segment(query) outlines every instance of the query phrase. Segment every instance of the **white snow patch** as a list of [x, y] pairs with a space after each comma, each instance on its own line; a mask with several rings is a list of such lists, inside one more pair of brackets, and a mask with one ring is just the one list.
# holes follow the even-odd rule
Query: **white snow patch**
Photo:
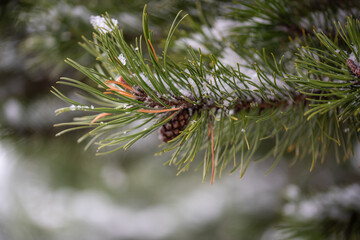
[[[93, 26], [95, 30], [96, 28], [100, 33], [104, 34], [113, 30], [112, 28], [105, 18], [100, 16], [90, 16], [90, 22]], [[112, 24], [115, 26], [117, 26], [118, 22], [116, 19], [111, 19]]]
[[247, 63], [244, 59], [239, 56], [234, 50], [229, 47], [226, 47], [223, 51], [220, 58], [218, 59], [220, 60], [222, 64], [235, 68], [237, 67], [237, 64], [244, 65], [248, 64]]
[[233, 29], [244, 24], [237, 21], [223, 18], [217, 18], [214, 22], [212, 27], [202, 26], [202, 34], [198, 33], [193, 34], [188, 38], [181, 38], [176, 42], [179, 47], [187, 47], [189, 46], [196, 50], [202, 49], [201, 50], [202, 53], [207, 54], [211, 53], [214, 49], [208, 49], [206, 46], [206, 42], [211, 42], [212, 47], [218, 48], [222, 48], [221, 43], [227, 42], [225, 41], [232, 33]]
[[86, 110], [90, 108], [89, 106], [76, 105], [72, 105], [68, 108], [72, 111], [81, 110]]
[[[350, 61], [351, 59], [358, 67], [360, 65], [356, 58], [355, 54], [353, 53], [355, 52], [351, 52], [349, 56]], [[352, 45], [353, 49], [358, 53], [358, 51], [356, 47], [357, 46]]]
[[124, 65], [126, 65], [126, 59], [124, 55], [123, 54], [122, 52], [118, 57], [119, 61]]

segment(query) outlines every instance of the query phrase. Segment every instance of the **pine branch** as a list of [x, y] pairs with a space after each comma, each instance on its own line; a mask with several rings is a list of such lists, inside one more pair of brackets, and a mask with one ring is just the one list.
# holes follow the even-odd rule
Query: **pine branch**
[[[275, 160], [269, 171], [279, 162], [282, 157], [292, 152], [294, 160], [312, 157], [311, 170], [318, 160], [324, 161], [328, 151], [335, 149], [337, 159], [348, 159], [352, 154], [352, 142], [357, 135], [358, 123], [357, 118], [358, 64], [355, 60], [360, 58], [356, 50], [359, 45], [359, 22], [349, 18], [344, 30], [339, 23], [336, 28], [345, 43], [347, 51], [351, 50], [356, 58], [352, 59], [339, 45], [322, 33], [315, 33], [319, 41], [325, 48], [305, 47], [300, 50], [296, 62], [296, 73], [290, 74], [286, 72], [281, 62], [271, 60], [265, 55], [261, 57], [261, 65], [254, 64], [250, 66], [257, 74], [256, 81], [242, 72], [239, 63], [236, 69], [225, 65], [215, 56], [198, 53], [189, 48], [189, 56], [183, 63], [174, 63], [168, 54], [170, 43], [175, 30], [184, 17], [180, 18], [180, 12], [176, 17], [167, 37], [163, 54], [156, 53], [145, 7], [143, 17], [144, 35], [135, 41], [135, 47], [126, 43], [122, 33], [108, 16], [103, 18], [104, 24], [99, 26], [92, 42], [88, 40], [82, 45], [95, 55], [100, 64], [94, 69], [88, 68], [68, 59], [68, 63], [87, 76], [96, 86], [92, 86], [69, 78], [64, 78], [59, 82], [79, 89], [89, 94], [88, 101], [94, 105], [79, 104], [68, 98], [55, 89], [53, 93], [72, 106], [58, 110], [57, 113], [75, 110], [92, 112], [96, 114], [74, 119], [74, 123], [63, 123], [56, 126], [76, 125], [57, 134], [84, 128], [93, 128], [78, 141], [88, 138], [100, 145], [98, 154], [105, 154], [121, 149], [127, 149], [138, 140], [147, 136], [156, 131], [160, 131], [160, 138], [164, 141], [162, 153], [173, 151], [172, 157], [166, 164], [177, 166], [180, 173], [189, 169], [196, 162], [202, 163], [196, 156], [202, 153], [204, 157], [202, 161], [205, 179], [207, 173], [211, 171], [211, 182], [226, 169], [232, 167], [231, 173], [238, 170], [242, 177], [251, 160], [273, 156]], [[269, 144], [274, 146], [261, 156], [256, 156], [258, 151], [265, 148]]]
[[[336, 36], [336, 30], [333, 23], [335, 21], [346, 22], [346, 16], [357, 16], [357, 11], [360, 7], [359, 1], [353, 0], [346, 1], [328, 0], [306, 0], [302, 1], [280, 0], [269, 0], [271, 1], [260, 0], [248, 1], [240, 0], [232, 9], [232, 14], [233, 18], [241, 22], [234, 33], [234, 43], [242, 55], [250, 48], [259, 49], [266, 48], [268, 52], [272, 52], [279, 56], [284, 55], [285, 51], [295, 52], [296, 48], [289, 48], [288, 44], [289, 40], [293, 41], [293, 38], [298, 42], [305, 38], [314, 36], [313, 28], [320, 28], [327, 36]], [[245, 49], [242, 48], [245, 44]]]

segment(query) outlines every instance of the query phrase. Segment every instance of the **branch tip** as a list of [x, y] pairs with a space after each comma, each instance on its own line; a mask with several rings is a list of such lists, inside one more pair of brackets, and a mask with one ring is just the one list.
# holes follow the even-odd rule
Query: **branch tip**
[[215, 158], [214, 154], [215, 156], [214, 149], [214, 137], [212, 121], [210, 121], [209, 126], [209, 131], [211, 135], [211, 143], [212, 159], [212, 168], [211, 181], [211, 185], [212, 185], [214, 181], [215, 169]]

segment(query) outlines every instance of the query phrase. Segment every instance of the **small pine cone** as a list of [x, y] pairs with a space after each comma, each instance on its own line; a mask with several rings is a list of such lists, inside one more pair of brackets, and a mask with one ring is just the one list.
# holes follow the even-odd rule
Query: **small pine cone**
[[189, 111], [188, 109], [184, 109], [180, 111], [179, 111], [177, 115], [176, 115], [170, 120], [168, 122], [161, 126], [160, 131], [160, 136], [159, 134], [160, 139], [164, 142], [167, 142], [173, 139], [179, 135], [186, 127], [189, 122], [190, 116]]

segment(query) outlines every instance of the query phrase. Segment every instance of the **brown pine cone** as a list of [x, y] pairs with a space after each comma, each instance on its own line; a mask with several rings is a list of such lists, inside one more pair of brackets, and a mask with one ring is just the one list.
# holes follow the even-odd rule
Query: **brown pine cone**
[[186, 127], [189, 122], [190, 117], [189, 110], [187, 109], [182, 109], [170, 120], [162, 126], [161, 125], [160, 132], [159, 130], [160, 134], [159, 136], [160, 138], [163, 142], [167, 142], [173, 139], [179, 135]]

